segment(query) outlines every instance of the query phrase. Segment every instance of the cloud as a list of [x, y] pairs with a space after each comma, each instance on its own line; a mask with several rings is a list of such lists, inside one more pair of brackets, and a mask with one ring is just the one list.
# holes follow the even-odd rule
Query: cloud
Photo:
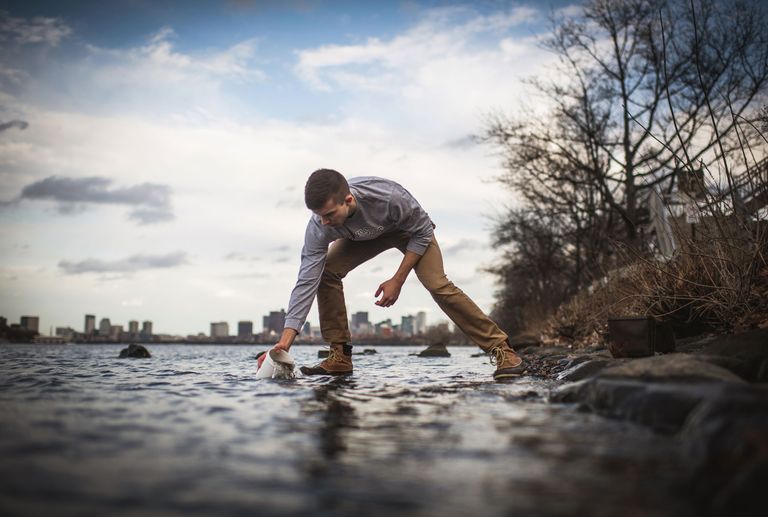
[[68, 275], [75, 275], [87, 273], [130, 273], [148, 269], [163, 269], [176, 267], [187, 263], [187, 254], [181, 251], [177, 251], [164, 255], [134, 255], [124, 259], [113, 261], [106, 261], [94, 258], [90, 258], [77, 262], [63, 260], [59, 262], [58, 266]]
[[245, 262], [251, 262], [260, 261], [261, 257], [253, 255], [249, 255], [241, 252], [231, 252], [223, 258], [228, 261]]
[[223, 278], [246, 279], [261, 279], [270, 278], [272, 275], [268, 273], [238, 273], [234, 274], [228, 275]]
[[484, 113], [501, 108], [515, 109], [526, 101], [528, 94], [523, 78], [544, 68], [555, 59], [540, 46], [537, 36], [523, 26], [533, 27], [544, 18], [540, 11], [524, 6], [483, 14], [468, 6], [428, 9], [418, 23], [407, 30], [388, 39], [370, 38], [360, 43], [323, 45], [298, 51], [294, 74], [317, 92], [344, 93], [344, 110], [360, 117], [382, 121], [402, 133], [410, 132], [421, 141], [436, 139], [450, 142], [448, 146], [464, 152], [471, 148], [470, 143], [457, 140], [457, 131], [470, 132], [475, 131]]
[[481, 242], [473, 239], [460, 239], [457, 243], [442, 248], [442, 251], [445, 256], [452, 256], [467, 250], [477, 250], [486, 247]]
[[28, 122], [21, 120], [11, 120], [11, 121], [0, 123], [0, 132], [3, 132], [12, 128], [16, 128], [20, 130], [25, 130], [29, 126]]
[[464, 136], [452, 139], [444, 143], [444, 146], [448, 148], [461, 149], [467, 149], [479, 145], [481, 142], [477, 136], [473, 135], [464, 135]]
[[262, 71], [252, 66], [258, 40], [254, 38], [244, 40], [222, 51], [198, 55], [186, 54], [176, 50], [172, 41], [176, 35], [171, 27], [165, 26], [149, 38], [144, 46], [125, 49], [110, 49], [87, 45], [88, 49], [95, 58], [106, 58], [96, 78], [106, 85], [124, 84], [139, 87], [149, 84], [166, 83], [179, 83], [187, 89], [191, 86], [187, 82], [191, 80], [204, 80], [217, 84], [233, 79], [245, 82], [264, 79], [265, 75]]
[[473, 38], [490, 33], [501, 33], [513, 27], [532, 20], [538, 15], [538, 11], [528, 7], [517, 7], [509, 11], [484, 15], [478, 14], [468, 7], [457, 7], [429, 9], [420, 23], [407, 32], [388, 41], [370, 37], [364, 44], [350, 45], [327, 45], [298, 52], [298, 63], [294, 70], [297, 75], [317, 90], [330, 91], [335, 88], [342, 89], [400, 92], [409, 84], [402, 81], [403, 74], [412, 75], [415, 79], [432, 62], [443, 60], [447, 56], [467, 52]]
[[72, 30], [62, 19], [47, 17], [35, 17], [31, 19], [12, 17], [5, 11], [0, 11], [0, 44], [14, 43], [18, 45], [35, 44], [44, 44], [55, 47], [65, 38], [72, 34]]
[[143, 224], [157, 223], [170, 220], [174, 217], [170, 205], [171, 189], [166, 185], [147, 183], [121, 188], [110, 188], [112, 181], [108, 178], [93, 176], [94, 177], [76, 178], [51, 176], [42, 180], [23, 187], [19, 199], [50, 200], [60, 203], [59, 212], [69, 214], [83, 209], [83, 205], [94, 204], [108, 204], [127, 205], [136, 207], [129, 213], [129, 218]]

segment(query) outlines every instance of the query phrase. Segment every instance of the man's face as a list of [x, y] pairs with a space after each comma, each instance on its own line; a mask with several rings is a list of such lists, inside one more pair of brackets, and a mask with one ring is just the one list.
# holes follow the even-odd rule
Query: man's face
[[322, 225], [334, 226], [334, 227], [342, 225], [350, 215], [350, 210], [353, 200], [352, 194], [349, 194], [340, 205], [333, 198], [329, 199], [321, 209], [312, 211], [319, 216], [320, 216]]

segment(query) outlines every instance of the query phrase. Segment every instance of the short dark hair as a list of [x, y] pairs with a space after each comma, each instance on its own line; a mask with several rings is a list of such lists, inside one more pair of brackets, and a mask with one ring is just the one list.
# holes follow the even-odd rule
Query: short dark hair
[[311, 210], [318, 210], [324, 207], [329, 199], [333, 199], [337, 204], [342, 204], [346, 196], [350, 194], [349, 185], [343, 175], [336, 171], [331, 169], [318, 169], [310, 175], [305, 186], [305, 205]]

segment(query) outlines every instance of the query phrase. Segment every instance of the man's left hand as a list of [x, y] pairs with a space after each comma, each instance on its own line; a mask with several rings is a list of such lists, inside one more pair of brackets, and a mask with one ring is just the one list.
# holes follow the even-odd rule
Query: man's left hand
[[390, 307], [396, 302], [399, 296], [403, 283], [399, 280], [395, 278], [391, 278], [379, 286], [375, 294], [375, 298], [382, 294], [382, 297], [374, 303], [377, 305], [384, 307]]

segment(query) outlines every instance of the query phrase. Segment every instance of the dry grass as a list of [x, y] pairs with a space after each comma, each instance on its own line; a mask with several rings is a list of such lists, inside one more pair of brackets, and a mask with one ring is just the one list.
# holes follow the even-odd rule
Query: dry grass
[[[601, 282], [580, 293], [560, 308], [550, 320], [544, 334], [547, 341], [564, 342], [586, 345], [602, 342], [609, 317], [635, 315], [649, 315], [664, 321], [670, 321], [679, 333], [692, 333], [705, 330], [723, 332], [768, 325], [768, 243], [764, 222], [744, 225], [745, 232], [733, 232], [734, 216], [720, 216], [719, 220], [703, 220], [695, 238], [679, 236], [681, 246], [673, 259], [663, 262], [647, 257], [636, 257], [630, 266], [614, 272]], [[729, 226], [732, 231], [719, 231]]]

